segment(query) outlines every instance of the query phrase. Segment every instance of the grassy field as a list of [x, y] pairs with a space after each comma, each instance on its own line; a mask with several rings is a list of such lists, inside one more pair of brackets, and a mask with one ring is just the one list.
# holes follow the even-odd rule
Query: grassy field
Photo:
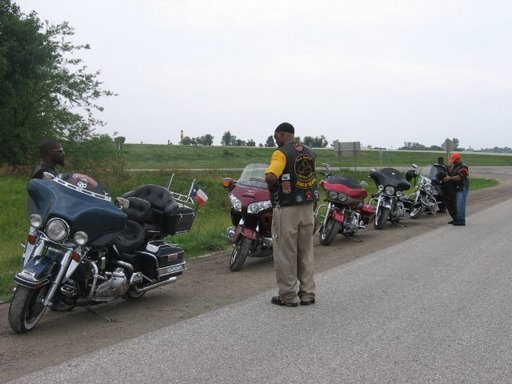
[[[195, 178], [202, 189], [208, 194], [209, 200], [205, 207], [198, 209], [196, 218], [190, 233], [176, 236], [171, 239], [185, 249], [185, 256], [191, 257], [228, 248], [228, 243], [222, 235], [230, 223], [227, 193], [221, 185], [222, 178], [227, 176], [237, 178], [245, 165], [252, 162], [268, 162], [273, 148], [197, 147], [154, 145], [125, 145], [126, 169], [152, 169], [157, 171], [145, 172], [128, 172], [102, 180], [113, 197], [148, 183], [167, 186], [172, 173], [175, 173], [171, 189], [184, 194], [188, 192], [191, 183]], [[21, 244], [25, 240], [28, 224], [26, 187], [28, 180], [27, 176], [0, 176], [0, 300], [8, 299], [13, 286], [12, 278], [20, 267]], [[392, 152], [364, 151], [357, 158], [357, 167], [377, 167], [392, 166], [405, 168], [412, 163], [420, 165], [430, 165], [442, 153], [407, 152]], [[357, 180], [369, 180], [368, 188], [371, 193], [376, 188], [367, 176], [367, 171], [354, 172], [354, 159], [334, 157], [333, 150], [317, 150], [318, 159], [317, 164], [328, 162], [333, 166], [347, 168], [342, 173]], [[464, 155], [464, 160], [470, 165], [512, 165], [512, 156], [476, 155]], [[472, 179], [471, 189], [476, 189], [497, 184], [494, 180]]]

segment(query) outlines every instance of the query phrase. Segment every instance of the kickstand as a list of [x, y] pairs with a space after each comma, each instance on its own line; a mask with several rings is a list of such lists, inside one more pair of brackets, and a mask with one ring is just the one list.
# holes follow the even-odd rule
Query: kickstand
[[101, 314], [95, 310], [89, 307], [84, 307], [85, 309], [91, 313], [92, 313], [102, 318], [108, 322], [112, 322], [114, 321], [110, 318]]

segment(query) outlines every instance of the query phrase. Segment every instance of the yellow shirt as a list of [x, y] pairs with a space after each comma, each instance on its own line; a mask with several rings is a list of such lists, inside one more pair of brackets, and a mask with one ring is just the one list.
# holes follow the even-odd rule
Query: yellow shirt
[[272, 173], [278, 177], [279, 178], [282, 174], [285, 168], [286, 164], [286, 156], [283, 152], [279, 150], [275, 150], [272, 155], [270, 164], [268, 168], [266, 169], [265, 173]]

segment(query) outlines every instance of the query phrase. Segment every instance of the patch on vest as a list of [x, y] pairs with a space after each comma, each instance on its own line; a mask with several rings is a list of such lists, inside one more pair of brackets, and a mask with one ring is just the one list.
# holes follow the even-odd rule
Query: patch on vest
[[313, 157], [307, 154], [300, 154], [296, 159], [294, 166], [295, 173], [297, 177], [296, 187], [302, 189], [310, 189], [315, 185], [316, 181], [314, 171], [314, 161]]

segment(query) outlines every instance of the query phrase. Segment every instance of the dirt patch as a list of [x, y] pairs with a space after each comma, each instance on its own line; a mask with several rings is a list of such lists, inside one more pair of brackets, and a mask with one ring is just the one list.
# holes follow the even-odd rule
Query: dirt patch
[[[150, 292], [142, 299], [134, 302], [117, 301], [93, 307], [97, 315], [80, 307], [69, 313], [47, 312], [36, 329], [27, 334], [17, 335], [10, 328], [7, 320], [8, 304], [0, 304], [0, 382], [4, 382], [119, 342], [169, 325], [238, 301], [275, 287], [271, 257], [249, 258], [240, 272], [228, 272], [229, 253], [222, 252], [188, 261], [188, 271], [174, 285], [160, 288]], [[317, 273], [364, 256], [394, 244], [402, 239], [417, 236], [446, 224], [450, 218], [445, 214], [434, 216], [424, 215], [419, 220], [404, 219], [402, 228], [388, 225], [380, 232], [370, 227], [360, 232], [362, 242], [357, 242], [338, 236], [334, 243], [326, 247], [317, 244], [315, 249]], [[512, 175], [510, 169], [490, 168], [480, 172], [482, 176], [501, 180], [499, 186], [469, 193], [468, 214], [475, 213], [512, 197]]]

